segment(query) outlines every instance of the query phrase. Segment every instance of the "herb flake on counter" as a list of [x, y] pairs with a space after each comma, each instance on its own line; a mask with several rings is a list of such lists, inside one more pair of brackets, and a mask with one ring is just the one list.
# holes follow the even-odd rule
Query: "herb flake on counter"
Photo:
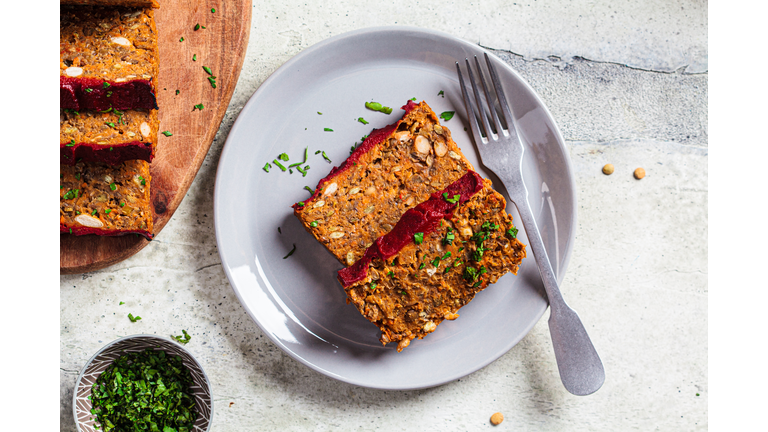
[[443, 97], [444, 99], [444, 91], [442, 90], [440, 90], [437, 95]]
[[139, 316], [135, 316], [135, 318], [130, 312], [128, 315], [129, 320], [133, 323], [138, 322], [136, 321], [143, 319]]
[[203, 110], [204, 106], [201, 102], [200, 104], [195, 105], [193, 109], [193, 112], [195, 109], [199, 110]]
[[328, 157], [324, 151], [321, 152], [323, 157], [328, 163], [332, 163], [331, 159], [329, 158]]
[[292, 255], [296, 250], [296, 246], [297, 245], [293, 244], [293, 248], [292, 249], [287, 255], [282, 258], [285, 259], [286, 259]]
[[314, 194], [314, 190], [308, 186], [304, 186], [305, 191], [306, 190], [312, 195]]
[[333, 129], [329, 128], [325, 127], [327, 128], [324, 128], [324, 131], [329, 132], [333, 132]]
[[120, 300], [119, 305], [122, 305], [126, 303], [122, 301], [121, 301]]
[[194, 31], [196, 31], [200, 29], [201, 27], [199, 23], [197, 23], [194, 28]]
[[270, 168], [271, 168], [271, 165], [268, 163], [266, 163], [264, 167], [262, 169], [268, 173]]
[[169, 137], [173, 135], [170, 131], [164, 131], [161, 133], [167, 137]]
[[323, 115], [323, 113], [318, 111], [317, 114], [319, 115]]
[[212, 76], [213, 75], [211, 70], [210, 68], [206, 66], [202, 66], [203, 69], [207, 74]]
[[180, 343], [185, 345], [191, 340], [191, 336], [188, 334], [186, 330], [182, 330], [183, 336], [179, 335], [177, 336], [171, 335], [172, 338]]
[[195, 61], [196, 61], [196, 54], [193, 54], [192, 60]]
[[274, 164], [284, 172], [288, 169], [285, 167], [276, 160], [278, 159], [274, 159], [272, 163]]
[[279, 159], [283, 161], [287, 161], [289, 160], [289, 156], [285, 153], [281, 153], [278, 157]]
[[446, 121], [448, 121], [453, 118], [454, 114], [455, 116], [455, 111], [445, 111], [441, 113], [439, 117], [442, 119]]
[[213, 7], [211, 10], [212, 13], [215, 13], [216, 11], [215, 7], [214, 9]]
[[182, 36], [179, 41], [179, 42], [183, 42], [184, 40], [184, 39]]
[[356, 120], [359, 122], [366, 125], [370, 123], [363, 118], [364, 117], [360, 117]]

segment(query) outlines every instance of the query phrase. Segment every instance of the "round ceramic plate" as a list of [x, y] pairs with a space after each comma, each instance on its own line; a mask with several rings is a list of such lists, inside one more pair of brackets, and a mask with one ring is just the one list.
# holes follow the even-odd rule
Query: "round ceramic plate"
[[[242, 305], [269, 338], [290, 356], [322, 374], [357, 385], [385, 389], [416, 389], [443, 384], [478, 370], [508, 351], [528, 333], [546, 310], [547, 302], [533, 256], [529, 254], [517, 275], [507, 274], [459, 311], [460, 319], [442, 322], [436, 331], [397, 354], [394, 343], [383, 347], [378, 340], [379, 330], [351, 305], [335, 276], [342, 265], [300, 225], [290, 206], [310, 196], [305, 187], [314, 188], [319, 180], [349, 155], [351, 147], [374, 128], [381, 128], [401, 118], [407, 99], [425, 100], [435, 112], [456, 111], [455, 117], [441, 123], [451, 130], [453, 138], [481, 175], [492, 179], [497, 190], [506, 193], [495, 177], [482, 168], [468, 131], [454, 62], [483, 53], [484, 49], [443, 33], [408, 27], [382, 27], [360, 30], [334, 37], [308, 48], [283, 65], [260, 86], [239, 115], [224, 146], [217, 172], [214, 202], [217, 241], [223, 267]], [[523, 169], [531, 204], [556, 273], [562, 281], [572, 246], [576, 206], [574, 184], [564, 142], [549, 112], [528, 84], [506, 64], [492, 56], [511, 102], [520, 135], [527, 148]], [[303, 161], [306, 147], [308, 154], [306, 177], [296, 170], [283, 172], [272, 162], [283, 152], [291, 158], [283, 166]], [[366, 101], [376, 101], [395, 109], [390, 115], [365, 109]], [[519, 225], [521, 241], [528, 243], [523, 227]], [[328, 163], [317, 151], [323, 151], [333, 163]], [[512, 202], [506, 208], [517, 219]], [[273, 165], [268, 173], [263, 169], [266, 163]], [[369, 124], [357, 121], [362, 116]]]

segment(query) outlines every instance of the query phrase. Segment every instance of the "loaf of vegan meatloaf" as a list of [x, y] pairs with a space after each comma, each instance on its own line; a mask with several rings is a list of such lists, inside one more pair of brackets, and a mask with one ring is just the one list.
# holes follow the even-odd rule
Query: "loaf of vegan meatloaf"
[[60, 232], [77, 235], [94, 234], [112, 236], [134, 233], [143, 235], [149, 239], [153, 237], [153, 218], [150, 203], [150, 180], [149, 165], [146, 161], [132, 160], [116, 166], [105, 164], [81, 162], [73, 166], [60, 165]]
[[149, 162], [153, 159], [157, 141], [159, 124], [157, 110], [109, 110], [105, 112], [84, 111], [80, 112], [62, 109], [60, 115], [60, 164], [73, 165], [78, 161], [104, 162], [115, 165], [127, 160], [138, 159]]
[[409, 101], [403, 108], [406, 112], [402, 119], [384, 128], [373, 131], [345, 162], [331, 170], [330, 174], [319, 182], [313, 194], [308, 200], [293, 205], [294, 213], [308, 231], [345, 265], [350, 265], [359, 259], [374, 240], [392, 229], [405, 211], [428, 199], [431, 193], [443, 189], [473, 168], [452, 139], [449, 129], [440, 125], [437, 116], [425, 102], [417, 103]]
[[491, 182], [471, 171], [442, 191], [433, 194], [429, 200], [406, 212], [392, 231], [376, 240], [363, 257], [351, 266], [339, 271], [338, 278], [346, 291], [348, 300], [369, 320], [382, 330], [380, 341], [384, 344], [395, 342], [399, 351], [408, 346], [413, 338], [422, 338], [432, 331], [445, 319], [453, 320], [458, 317], [457, 311], [472, 300], [476, 294], [508, 272], [516, 273], [521, 261], [526, 255], [524, 246], [517, 238], [517, 230], [513, 225], [511, 216], [505, 212], [506, 203], [503, 197], [491, 188]]
[[158, 55], [157, 34], [152, 9], [143, 9], [89, 6], [62, 6], [60, 8], [60, 107], [81, 111], [86, 109], [102, 111], [109, 108], [120, 109], [156, 109], [155, 87], [158, 74]]
[[112, 6], [141, 7], [146, 7], [159, 8], [160, 6], [158, 0], [60, 0], [60, 4], [73, 5], [89, 5]]

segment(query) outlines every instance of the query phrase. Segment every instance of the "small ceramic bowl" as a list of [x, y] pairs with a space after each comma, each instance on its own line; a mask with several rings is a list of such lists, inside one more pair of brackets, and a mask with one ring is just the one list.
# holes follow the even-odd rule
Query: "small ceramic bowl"
[[164, 351], [168, 354], [181, 356], [183, 363], [190, 371], [193, 383], [190, 389], [195, 400], [195, 405], [198, 415], [192, 430], [196, 432], [209, 431], [213, 415], [213, 411], [210, 382], [202, 367], [192, 355], [179, 344], [169, 339], [151, 335], [140, 334], [120, 338], [108, 344], [99, 350], [86, 364], [79, 375], [76, 382], [73, 399], [73, 408], [75, 421], [79, 432], [99, 432], [101, 429], [94, 429], [95, 417], [91, 412], [92, 404], [89, 398], [93, 385], [99, 376], [103, 372], [118, 358], [126, 353], [143, 351], [149, 348]]

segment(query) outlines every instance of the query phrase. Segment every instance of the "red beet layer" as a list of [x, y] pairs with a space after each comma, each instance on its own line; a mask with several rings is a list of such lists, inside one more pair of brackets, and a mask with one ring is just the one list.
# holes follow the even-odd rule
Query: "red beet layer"
[[119, 236], [131, 234], [138, 234], [143, 236], [148, 240], [152, 240], [154, 235], [148, 231], [142, 230], [106, 230], [97, 228], [85, 227], [76, 227], [70, 228], [60, 223], [60, 233], [66, 233], [79, 236], [82, 235], [94, 234], [102, 236]]
[[[312, 201], [321, 194], [324, 184], [345, 171], [358, 162], [361, 156], [386, 139], [390, 134], [396, 130], [402, 120], [401, 119], [392, 124], [379, 129], [373, 129], [368, 136], [340, 166], [331, 168], [329, 175], [320, 180], [314, 192], [310, 198], [301, 202], [305, 204]], [[404, 117], [412, 110], [419, 105], [410, 100], [401, 109], [405, 110]], [[297, 203], [291, 207], [299, 211], [303, 209], [304, 205]]]
[[139, 141], [133, 141], [109, 146], [99, 145], [88, 143], [79, 143], [72, 145], [69, 143], [60, 143], [60, 164], [65, 165], [75, 165], [75, 163], [80, 161], [95, 162], [102, 162], [111, 165], [117, 165], [128, 160], [142, 160], [151, 162], [154, 157], [153, 147], [151, 143], [143, 143]]
[[[351, 266], [338, 271], [338, 278], [344, 288], [366, 278], [369, 265], [373, 259], [378, 258], [385, 260], [390, 258], [396, 254], [404, 247], [414, 240], [414, 233], [422, 232], [425, 236], [434, 231], [441, 219], [451, 219], [456, 206], [467, 201], [483, 187], [483, 178], [473, 171], [468, 171], [467, 173], [443, 190], [432, 194], [430, 199], [405, 212], [392, 231], [376, 239], [373, 244], [366, 250], [365, 255]], [[455, 203], [450, 203], [445, 200], [442, 193], [447, 193], [449, 197], [460, 195], [459, 201]]]
[[[60, 76], [60, 108], [70, 109], [78, 111], [87, 109], [101, 111], [111, 108], [120, 110], [129, 109], [157, 109], [156, 97], [151, 80], [140, 79], [123, 82], [114, 82], [91, 78], [76, 78]], [[106, 82], [108, 86], [104, 87]]]

